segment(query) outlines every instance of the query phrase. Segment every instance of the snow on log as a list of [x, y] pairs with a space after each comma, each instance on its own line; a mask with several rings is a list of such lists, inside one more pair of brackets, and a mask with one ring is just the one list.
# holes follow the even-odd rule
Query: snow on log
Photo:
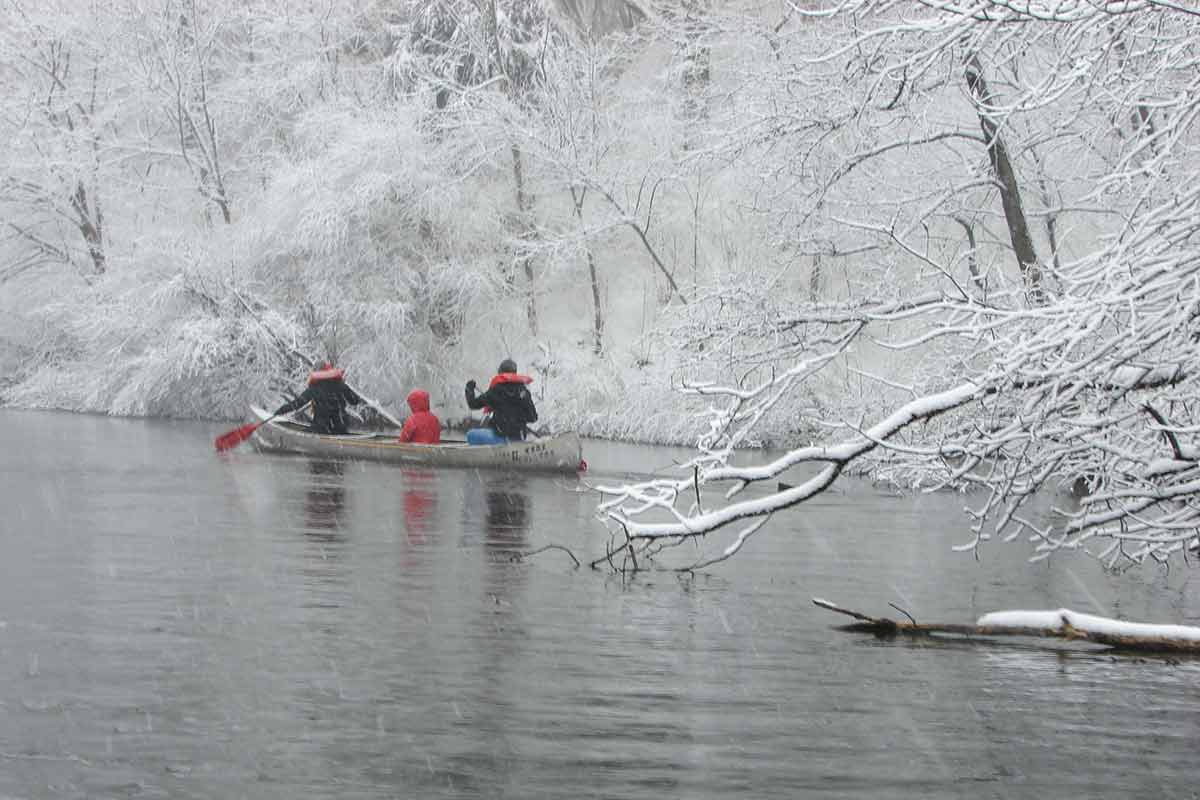
[[838, 626], [840, 630], [869, 633], [887, 637], [899, 635], [922, 636], [953, 635], [967, 637], [1026, 636], [1085, 641], [1117, 649], [1151, 652], [1200, 653], [1200, 627], [1129, 622], [1062, 609], [1051, 611], [1005, 611], [989, 613], [979, 618], [975, 624], [956, 624], [904, 622], [882, 617], [874, 617], [838, 606], [827, 600], [813, 598], [814, 605], [855, 618], [859, 622]]
[[1006, 611], [989, 613], [979, 618], [976, 624], [982, 627], [996, 626], [1007, 627], [1042, 628], [1072, 634], [1066, 638], [1081, 638], [1113, 646], [1146, 649], [1147, 645], [1162, 645], [1163, 649], [1191, 649], [1200, 652], [1200, 627], [1128, 622], [1100, 616], [1078, 613], [1065, 608], [1052, 611]]

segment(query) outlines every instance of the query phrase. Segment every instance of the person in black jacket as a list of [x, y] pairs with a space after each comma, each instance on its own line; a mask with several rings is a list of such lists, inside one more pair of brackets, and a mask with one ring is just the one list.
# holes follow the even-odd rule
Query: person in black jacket
[[358, 405], [362, 400], [344, 381], [344, 370], [335, 368], [327, 363], [309, 375], [307, 388], [295, 399], [279, 407], [274, 413], [280, 415], [292, 412], [312, 403], [313, 430], [323, 434], [348, 434], [347, 404]]
[[488, 390], [476, 396], [476, 381], [468, 381], [465, 388], [466, 401], [469, 408], [490, 410], [491, 414], [485, 421], [485, 427], [466, 432], [468, 442], [474, 444], [493, 444], [525, 439], [528, 424], [539, 419], [531, 395], [527, 387], [533, 380], [528, 376], [518, 374], [515, 361], [506, 358], [500, 364], [497, 375], [491, 380]]

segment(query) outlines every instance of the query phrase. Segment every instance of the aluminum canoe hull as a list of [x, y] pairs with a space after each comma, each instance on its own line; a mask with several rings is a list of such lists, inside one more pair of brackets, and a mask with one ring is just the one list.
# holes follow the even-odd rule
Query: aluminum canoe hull
[[[471, 445], [455, 442], [432, 445], [398, 443], [395, 433], [332, 435], [317, 434], [287, 420], [275, 420], [258, 428], [250, 442], [261, 452], [301, 454], [343, 460], [359, 460], [429, 467], [474, 468], [571, 474], [578, 472], [582, 459], [582, 449], [578, 434], [569, 433], [501, 445]], [[252, 408], [258, 420], [266, 420], [271, 415], [263, 409]]]

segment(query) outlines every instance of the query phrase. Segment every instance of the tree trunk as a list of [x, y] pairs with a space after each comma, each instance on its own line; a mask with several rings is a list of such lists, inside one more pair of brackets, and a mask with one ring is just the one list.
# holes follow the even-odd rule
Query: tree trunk
[[[1136, 139], [1143, 136], [1148, 139], [1151, 152], [1154, 156], [1158, 155], [1159, 149], [1156, 137], [1156, 127], [1153, 120], [1151, 108], [1144, 101], [1139, 101], [1130, 113], [1131, 135]], [[1114, 22], [1111, 27], [1114, 38], [1114, 50], [1121, 62], [1126, 67], [1133, 68], [1128, 62], [1129, 52], [1125, 37], [1118, 31]], [[1118, 117], [1114, 122], [1116, 133], [1124, 139], [1124, 132]]]
[[[510, 145], [518, 215], [517, 230], [518, 238], [523, 242], [530, 242], [536, 239], [536, 231], [532, 221], [532, 202], [526, 190], [522, 154], [516, 143]], [[486, 36], [493, 44], [494, 72], [506, 77], [508, 94], [516, 100], [516, 87], [508, 69], [506, 54], [499, 37], [499, 25], [495, 0], [489, 0], [482, 9]], [[527, 317], [532, 335], [537, 338], [539, 331], [535, 286], [535, 279], [532, 259], [526, 252], [520, 255], [521, 266], [526, 278], [527, 291], [526, 300]]]
[[601, 297], [594, 257], [589, 247], [587, 251], [587, 257], [593, 302], [594, 314], [593, 319], [594, 353], [598, 356], [602, 354], [603, 346], [603, 332], [604, 322], [602, 314]]
[[[601, 299], [601, 295], [594, 255], [585, 238], [584, 243], [593, 302], [593, 350], [596, 355], [601, 355], [603, 347], [603, 334], [604, 322]], [[586, 195], [586, 189], [578, 189], [572, 186], [570, 190], [575, 212], [579, 224], [581, 235], [585, 235], [582, 211], [583, 202]]]
[[994, 178], [998, 182], [1010, 238], [1031, 304], [1042, 305], [1045, 301], [1042, 275], [1033, 241], [1021, 202], [1020, 190], [1016, 175], [999, 130], [999, 124], [992, 115], [993, 97], [985, 81], [977, 54], [972, 54], [967, 61], [965, 74], [968, 87], [974, 99]]
[[[531, 202], [525, 190], [522, 153], [515, 143], [511, 148], [512, 160], [519, 220], [518, 225], [518, 236], [524, 242], [530, 241], [536, 236], [531, 220]], [[527, 282], [527, 314], [532, 336], [538, 336], [538, 320], [532, 259], [528, 254], [523, 254], [520, 259]]]
[[986, 295], [986, 284], [979, 270], [977, 254], [977, 243], [973, 225], [961, 216], [953, 218], [964, 228], [968, 242], [967, 266], [974, 285]]
[[809, 278], [809, 301], [815, 303], [819, 300], [821, 294], [822, 276], [822, 258], [820, 253], [816, 253], [813, 257], [812, 265]]
[[98, 203], [93, 197], [90, 205], [87, 192], [82, 182], [77, 182], [75, 191], [71, 198], [71, 204], [77, 216], [76, 224], [84, 240], [96, 274], [104, 274], [106, 270], [106, 257], [104, 251], [102, 219]]
[[[704, 39], [708, 9], [706, 0], [684, 0], [682, 6], [684, 33], [684, 44], [682, 84], [685, 119], [695, 122], [705, 121], [708, 117], [708, 108], [705, 96], [711, 76], [711, 51]], [[700, 130], [700, 125], [690, 125], [685, 134], [683, 146], [686, 151], [695, 146], [691, 134]]]

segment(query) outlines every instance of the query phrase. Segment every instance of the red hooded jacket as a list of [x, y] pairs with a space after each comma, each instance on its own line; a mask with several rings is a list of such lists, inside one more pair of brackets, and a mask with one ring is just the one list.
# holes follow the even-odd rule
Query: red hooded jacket
[[405, 422], [399, 437], [399, 442], [409, 442], [419, 444], [440, 444], [440, 420], [429, 411], [430, 405], [430, 397], [427, 391], [420, 389], [415, 389], [407, 396], [407, 402], [412, 412]]

